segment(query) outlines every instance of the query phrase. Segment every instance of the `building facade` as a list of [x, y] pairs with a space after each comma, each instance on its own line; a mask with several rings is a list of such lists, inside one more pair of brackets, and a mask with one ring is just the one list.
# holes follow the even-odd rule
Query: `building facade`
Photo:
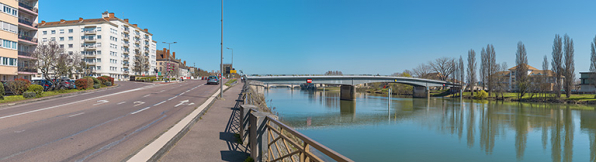
[[[142, 29], [136, 24], [131, 24], [128, 19], [122, 19], [115, 17], [114, 13], [108, 13], [107, 11], [103, 13], [101, 18], [93, 19], [63, 20], [52, 22], [47, 22], [43, 21], [40, 25], [40, 32], [39, 37], [42, 43], [47, 43], [50, 41], [56, 41], [68, 54], [82, 54], [86, 63], [91, 76], [109, 76], [121, 80], [128, 80], [130, 75], [154, 75], [154, 71], [150, 67], [156, 67], [155, 57], [156, 42], [152, 40], [153, 35], [146, 29]], [[144, 66], [143, 71], [134, 68], [138, 66]]]
[[36, 74], [36, 70], [32, 70], [32, 66], [35, 60], [35, 59], [31, 57], [31, 53], [35, 48], [37, 44], [36, 33], [37, 35], [38, 1], [36, 0], [0, 0], [0, 65], [0, 80], [13, 80], [17, 78], [29, 79]]
[[[556, 76], [553, 71], [549, 70], [540, 70], [529, 65], [525, 65], [528, 69], [525, 75], [527, 75], [530, 83], [534, 85], [534, 88], [538, 88], [549, 91], [554, 91], [554, 86], [556, 82]], [[510, 91], [519, 89], [515, 83], [516, 81], [516, 71], [519, 66], [516, 66], [511, 68], [506, 71], [497, 72], [497, 78], [503, 78], [499, 80], [507, 85]], [[561, 85], [564, 81], [564, 77], [563, 76], [561, 81]]]
[[176, 54], [176, 52], [171, 52], [165, 48], [162, 49], [164, 50], [157, 50], [157, 56], [156, 60], [157, 64], [156, 68], [157, 70], [160, 75], [159, 76], [178, 78], [177, 76], [179, 75], [180, 67], [181, 60], [175, 58]]

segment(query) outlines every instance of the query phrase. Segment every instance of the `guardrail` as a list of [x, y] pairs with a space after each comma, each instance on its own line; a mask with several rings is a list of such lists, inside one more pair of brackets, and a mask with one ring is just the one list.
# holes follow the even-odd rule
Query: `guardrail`
[[244, 145], [248, 144], [250, 149], [250, 156], [256, 161], [290, 161], [294, 162], [298, 161], [302, 162], [309, 161], [324, 161], [318, 154], [320, 153], [332, 160], [342, 162], [351, 162], [352, 160], [336, 152], [313, 140], [295, 130], [279, 121], [269, 110], [264, 103], [264, 96], [255, 93], [248, 83], [246, 83], [242, 93], [242, 102], [245, 104], [241, 106], [240, 112], [241, 116], [240, 135]]

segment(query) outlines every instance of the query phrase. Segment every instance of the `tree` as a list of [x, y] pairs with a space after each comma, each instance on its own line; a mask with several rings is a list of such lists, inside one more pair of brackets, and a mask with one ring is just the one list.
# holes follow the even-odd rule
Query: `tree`
[[454, 65], [454, 59], [445, 57], [440, 57], [442, 58], [438, 58], [433, 62], [432, 60], [429, 64], [431, 68], [432, 68], [434, 72], [438, 73], [440, 80], [445, 81], [449, 78], [449, 74], [450, 75], [454, 72], [454, 68], [453, 63]]
[[431, 73], [432, 69], [430, 66], [423, 64], [421, 64], [412, 70], [412, 73], [415, 77], [420, 78], [427, 78], [429, 77], [428, 74]]
[[550, 88], [550, 84], [546, 84], [549, 83], [549, 77], [550, 73], [547, 70], [549, 69], [549, 65], [548, 60], [546, 55], [545, 54], [542, 66], [543, 72], [544, 70], [543, 78], [541, 80], [543, 84], [542, 85], [540, 88], [541, 88], [541, 93], [544, 93], [544, 99], [546, 99], [546, 93]]
[[476, 69], [477, 63], [476, 65], [475, 51], [472, 49], [471, 48], [468, 52], [468, 65], [467, 69], [468, 77], [468, 86], [472, 96], [473, 96], [474, 92], [474, 86], [476, 82]]
[[480, 79], [482, 83], [482, 90], [485, 90], [486, 86], [487, 70], [488, 65], [487, 57], [488, 59], [484, 46], [481, 51], [481, 56], [480, 73]]
[[[504, 93], [507, 91], [508, 87], [508, 82], [507, 82], [509, 78], [503, 75], [507, 73], [497, 73], [494, 77], [495, 91], [495, 95], [498, 100], [498, 96], [501, 95], [501, 98], [504, 99]], [[495, 68], [496, 70], [497, 71], [505, 71], [507, 67], [507, 66], [506, 62], [504, 62], [500, 65], [496, 64]], [[498, 75], [499, 74], [501, 75]]]
[[528, 64], [527, 55], [525, 47], [525, 45], [520, 41], [517, 46], [516, 59], [516, 68], [515, 72], [516, 74], [515, 83], [519, 92], [518, 94], [518, 98], [521, 99], [527, 92], [529, 87], [528, 73], [527, 75], [528, 69]]
[[[595, 72], [596, 74], [596, 35], [592, 43], [591, 44], [591, 57], [590, 70], [591, 74], [589, 74], [589, 83], [594, 86], [596, 87], [596, 77]], [[595, 87], [595, 92], [596, 90], [596, 88]], [[596, 99], [596, 96], [595, 97]]]
[[575, 79], [574, 56], [574, 50], [573, 39], [572, 39], [566, 34], [564, 37], [564, 56], [565, 60], [563, 69], [564, 67], [565, 84], [564, 82], [565, 87], [564, 87], [566, 94], [566, 98], [570, 98], [571, 94], [571, 90], [573, 89]]
[[35, 68], [39, 70], [44, 78], [52, 83], [50, 90], [63, 87], [62, 82], [60, 82], [60, 77], [65, 77], [71, 74], [76, 71], [75, 66], [81, 62], [83, 57], [78, 54], [72, 54], [72, 55], [65, 53], [63, 49], [55, 41], [51, 41], [46, 44], [42, 44], [38, 45], [32, 55], [34, 57], [38, 60], [34, 63]]
[[562, 49], [562, 38], [557, 34], [556, 34], [554, 39], [553, 46], [552, 59], [551, 63], [552, 67], [551, 68], [555, 75], [555, 85], [554, 89], [556, 97], [556, 98], [560, 98], [562, 85], [561, 85], [563, 73], [564, 73], [562, 65], [563, 54]]
[[496, 62], [496, 53], [492, 44], [488, 44], [486, 49], [487, 61], [487, 66], [488, 88], [488, 92], [489, 96], [490, 96], [495, 85], [494, 84], [494, 76], [498, 70], [498, 65]]
[[460, 56], [458, 68], [459, 72], [460, 89], [462, 92], [464, 87], [463, 85], [465, 84], [465, 73], [464, 62], [462, 56]]
[[148, 59], [144, 56], [138, 55], [133, 59], [135, 59], [135, 63], [133, 69], [136, 75], [142, 75], [144, 71], [145, 72], [149, 70], [148, 61]]

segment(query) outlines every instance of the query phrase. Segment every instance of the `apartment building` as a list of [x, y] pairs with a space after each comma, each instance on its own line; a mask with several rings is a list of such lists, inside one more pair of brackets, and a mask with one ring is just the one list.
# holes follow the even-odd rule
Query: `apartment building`
[[[88, 19], [80, 18], [77, 20], [62, 20], [54, 22], [48, 22], [42, 21], [40, 25], [40, 35], [41, 43], [46, 43], [50, 41], [56, 41], [67, 53], [72, 54], [78, 53], [82, 54], [92, 76], [101, 76], [106, 75], [121, 80], [127, 80], [130, 75], [155, 75], [153, 68], [156, 68], [156, 41], [152, 40], [153, 34], [149, 33], [148, 29], [142, 29], [136, 24], [129, 23], [129, 19], [122, 19], [115, 17], [114, 13], [106, 12], [102, 13], [101, 18], [93, 19]], [[135, 71], [134, 67], [140, 64], [147, 67], [145, 71]], [[143, 59], [138, 58], [143, 57]]]
[[30, 70], [30, 62], [35, 60], [28, 52], [35, 48], [37, 41], [35, 38], [37, 31], [37, 6], [37, 0], [23, 0], [19, 1], [15, 0], [0, 0], [0, 61], [0, 80], [13, 80], [17, 78], [31, 79], [31, 76], [36, 74], [36, 70]]
[[169, 53], [171, 52], [165, 48], [162, 49], [164, 50], [157, 50], [157, 59], [156, 57], [157, 65], [157, 71], [162, 74], [159, 76], [168, 76], [165, 74], [167, 74], [172, 77], [176, 77], [179, 73], [181, 64], [181, 60], [175, 58], [176, 54], [176, 52]]

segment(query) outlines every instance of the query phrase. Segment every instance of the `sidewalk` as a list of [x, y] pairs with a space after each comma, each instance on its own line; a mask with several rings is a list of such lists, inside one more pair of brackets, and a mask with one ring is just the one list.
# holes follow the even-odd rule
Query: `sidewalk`
[[210, 162], [215, 161], [244, 161], [248, 156], [246, 147], [237, 143], [235, 135], [239, 130], [239, 110], [240, 104], [236, 102], [242, 89], [242, 85], [239, 84], [232, 87], [223, 94], [224, 100], [216, 100], [213, 104], [206, 112], [197, 123], [192, 126], [187, 134], [178, 141], [159, 161], [168, 162], [191, 161], [206, 161]]

